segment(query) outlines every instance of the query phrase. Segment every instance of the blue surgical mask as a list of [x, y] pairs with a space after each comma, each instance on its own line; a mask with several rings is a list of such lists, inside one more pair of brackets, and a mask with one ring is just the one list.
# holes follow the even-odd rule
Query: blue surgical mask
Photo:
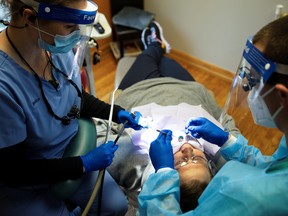
[[70, 51], [80, 40], [81, 39], [80, 30], [76, 30], [71, 33], [71, 34], [63, 36], [61, 35], [57, 35], [57, 33], [54, 37], [54, 41], [55, 45], [48, 44], [47, 42], [46, 42], [41, 38], [38, 39], [38, 43], [41, 48], [46, 50], [52, 53], [66, 53]]
[[249, 94], [248, 99], [248, 101], [253, 118], [255, 124], [270, 128], [276, 128], [276, 124], [275, 124], [274, 120], [281, 110], [282, 112], [283, 106], [281, 106], [277, 109], [273, 115], [272, 116], [264, 100], [264, 96], [265, 97], [273, 91], [275, 87], [273, 87], [264, 94], [262, 96], [259, 94], [258, 93], [256, 97], [253, 96], [254, 93], [252, 88], [252, 90]]
[[[52, 53], [66, 53], [68, 52], [80, 41], [81, 37], [80, 30], [76, 30], [71, 33], [67, 35], [57, 35], [59, 34], [53, 35], [47, 32], [33, 26], [31, 26], [39, 31], [39, 36], [38, 41], [39, 47], [48, 51]], [[44, 33], [53, 37], [54, 37], [54, 44], [56, 45], [52, 45], [44, 41], [41, 37], [41, 36], [40, 32]]]

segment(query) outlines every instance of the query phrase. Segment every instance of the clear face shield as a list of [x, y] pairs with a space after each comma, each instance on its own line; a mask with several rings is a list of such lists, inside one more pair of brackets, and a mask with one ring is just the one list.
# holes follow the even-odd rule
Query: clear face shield
[[[225, 113], [226, 113], [234, 118], [237, 128], [239, 128], [241, 132], [249, 141], [251, 143], [259, 145], [255, 147], [261, 147], [259, 140], [265, 140], [265, 146], [267, 146], [267, 141], [271, 140], [272, 144], [278, 145], [283, 134], [276, 129], [270, 129], [272, 128], [276, 128], [275, 119], [281, 111], [283, 107], [280, 105], [279, 100], [275, 100], [277, 96], [274, 85], [283, 81], [283, 77], [288, 77], [288, 66], [274, 63], [268, 59], [252, 44], [252, 40], [248, 39], [244, 50], [243, 55], [226, 101], [221, 118], [221, 122]], [[269, 104], [270, 109], [268, 109], [267, 104]], [[273, 100], [270, 99], [273, 94]]]
[[8, 8], [6, 8], [1, 5], [0, 6], [0, 32], [4, 30], [6, 28], [5, 24], [4, 26], [5, 21], [9, 22], [10, 18], [8, 15], [9, 13]]
[[[80, 1], [75, 3], [71, 2], [66, 6], [56, 5], [40, 2], [42, 3], [32, 0], [20, 0], [25, 4], [33, 8], [37, 12], [37, 16], [36, 23], [38, 25], [38, 19], [56, 21], [70, 23], [75, 24], [80, 27], [71, 33], [67, 35], [53, 35], [38, 28], [39, 34], [38, 44], [41, 48], [46, 50], [52, 54], [53, 58], [58, 58], [58, 57], [67, 62], [65, 69], [70, 72], [68, 72], [68, 77], [72, 78], [74, 73], [77, 71], [78, 75], [83, 64], [88, 42], [91, 34], [98, 7], [94, 2], [90, 1]], [[53, 44], [49, 43], [42, 39], [41, 34], [45, 33], [55, 38]], [[81, 9], [79, 9], [79, 2], [81, 2]], [[76, 4], [78, 8], [73, 8], [74, 4]]]
[[[39, 35], [38, 42], [39, 47], [46, 51], [47, 56], [52, 66], [52, 72], [56, 80], [52, 83], [55, 88], [57, 88], [61, 85], [71, 84], [76, 90], [78, 97], [66, 103], [67, 110], [59, 114], [57, 109], [53, 108], [49, 103], [49, 99], [46, 95], [42, 85], [41, 79], [37, 75], [36, 77], [39, 82], [42, 95], [46, 106], [48, 110], [57, 120], [61, 121], [64, 125], [68, 125], [72, 120], [80, 117], [80, 108], [82, 95], [81, 90], [81, 81], [80, 74], [86, 52], [88, 42], [90, 38], [94, 20], [98, 9], [97, 5], [91, 1], [67, 1], [67, 5], [64, 6], [45, 3], [32, 0], [21, 0], [29, 9], [32, 8], [37, 13], [34, 25], [29, 25], [33, 28], [37, 30]], [[55, 22], [55, 26], [61, 30], [68, 26], [72, 26], [73, 31], [68, 34], [62, 35], [55, 34], [55, 35], [40, 28], [39, 24], [39, 20], [45, 20]], [[43, 34], [49, 35], [55, 40], [46, 41], [42, 38]]]

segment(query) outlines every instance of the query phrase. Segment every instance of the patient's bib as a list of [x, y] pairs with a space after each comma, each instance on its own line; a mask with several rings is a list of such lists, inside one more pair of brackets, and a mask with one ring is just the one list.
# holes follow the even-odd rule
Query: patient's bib
[[[183, 103], [176, 105], [166, 106], [162, 106], [155, 103], [151, 103], [146, 105], [135, 107], [132, 110], [132, 112], [137, 111], [141, 112], [143, 117], [152, 117], [152, 122], [149, 128], [145, 128], [139, 131], [131, 130], [131, 128], [129, 132], [132, 137], [133, 144], [137, 146], [141, 149], [146, 153], [149, 154], [150, 143], [156, 139], [159, 133], [156, 130], [170, 129], [173, 133], [173, 138], [171, 142], [173, 147], [174, 151], [179, 147], [179, 142], [182, 142], [181, 138], [185, 139], [185, 133], [184, 131], [186, 122], [189, 118], [194, 117], [204, 117], [208, 119], [215, 124], [221, 128], [223, 128], [219, 122], [205, 110], [204, 110], [200, 104], [195, 106]], [[218, 151], [219, 147], [206, 141], [202, 139], [198, 139], [190, 142], [191, 146], [192, 145], [196, 148], [204, 150], [204, 151], [213, 155]]]

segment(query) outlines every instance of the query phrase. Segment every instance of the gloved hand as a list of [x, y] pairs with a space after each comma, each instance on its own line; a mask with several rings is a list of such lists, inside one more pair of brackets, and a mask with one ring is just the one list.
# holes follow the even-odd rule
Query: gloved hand
[[124, 110], [121, 110], [118, 114], [118, 118], [120, 123], [124, 123], [123, 124], [127, 121], [127, 123], [125, 124], [125, 128], [133, 128], [135, 130], [141, 130], [142, 128], [138, 123], [141, 116], [142, 116], [140, 112], [138, 112], [130, 113]]
[[82, 160], [84, 168], [85, 168], [85, 172], [87, 172], [104, 169], [105, 168], [109, 166], [111, 164], [114, 157], [114, 152], [117, 150], [118, 146], [113, 144], [115, 143], [112, 141], [107, 142], [107, 143], [95, 148], [91, 151], [86, 154], [87, 155], [80, 156]]
[[221, 147], [228, 139], [229, 135], [229, 133], [224, 131], [213, 123], [207, 119], [202, 117], [197, 117], [199, 118], [191, 118], [186, 122], [185, 131], [188, 135], [190, 132], [193, 137], [198, 138], [202, 138], [211, 143], [216, 144]]
[[172, 131], [168, 130], [163, 130], [161, 131], [165, 133], [159, 133], [157, 139], [152, 142], [150, 146], [149, 153], [151, 160], [156, 172], [161, 168], [164, 168], [168, 167], [174, 169], [174, 159], [172, 147], [171, 143], [172, 137]]

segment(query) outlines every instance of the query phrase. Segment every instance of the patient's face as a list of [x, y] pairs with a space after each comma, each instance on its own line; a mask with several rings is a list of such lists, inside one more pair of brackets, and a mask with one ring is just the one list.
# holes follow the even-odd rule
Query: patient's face
[[195, 148], [190, 144], [187, 143], [182, 145], [180, 149], [175, 153], [174, 154], [175, 168], [178, 172], [180, 177], [180, 182], [193, 179], [201, 180], [200, 181], [209, 183], [212, 177], [211, 176], [206, 157], [202, 151]]

